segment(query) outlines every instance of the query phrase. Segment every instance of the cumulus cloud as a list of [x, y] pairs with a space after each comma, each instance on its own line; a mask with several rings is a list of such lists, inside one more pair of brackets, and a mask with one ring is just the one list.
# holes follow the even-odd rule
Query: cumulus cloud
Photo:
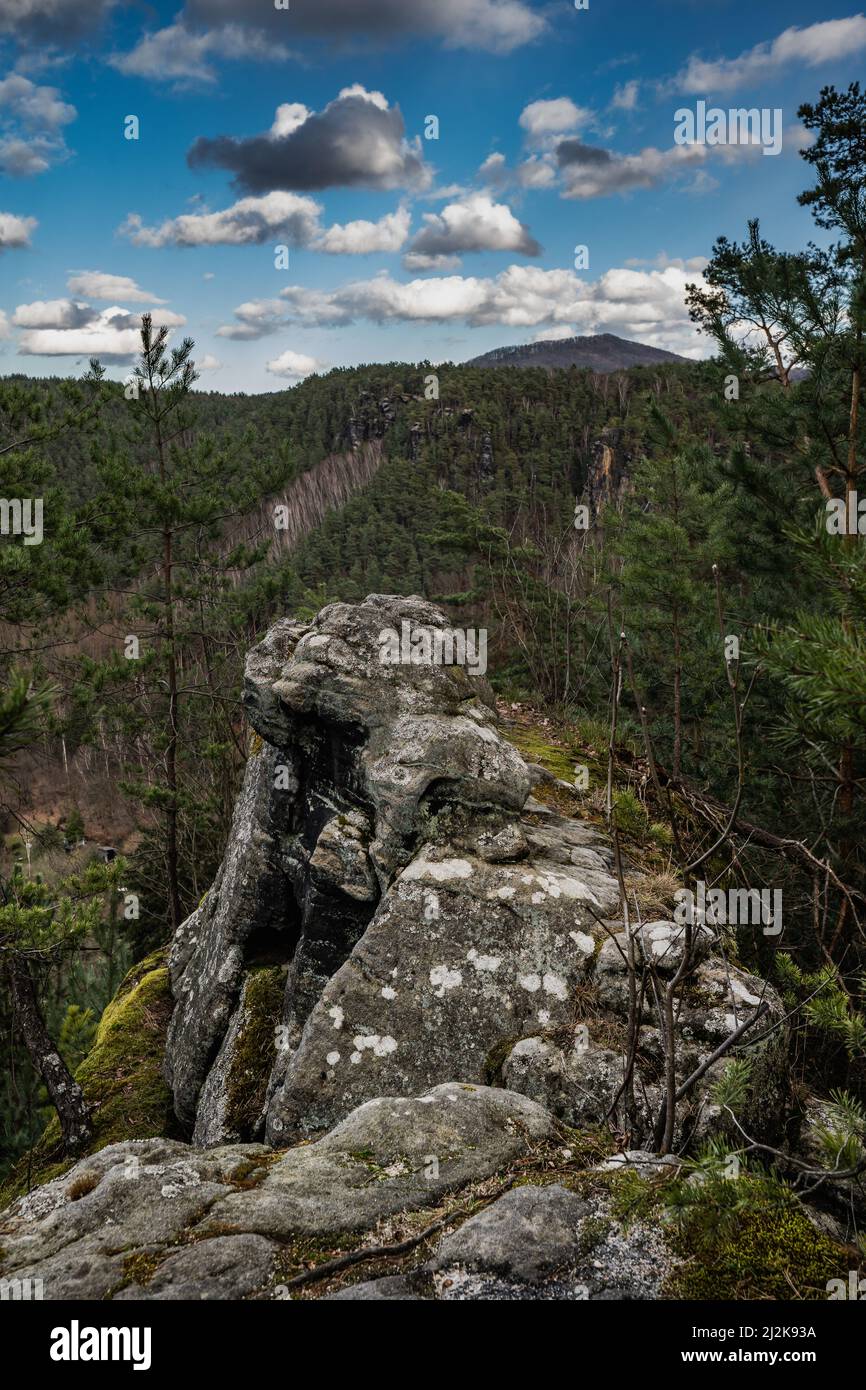
[[466, 323], [472, 326], [499, 325], [514, 328], [559, 328], [561, 337], [573, 333], [576, 324], [581, 332], [611, 332], [696, 356], [701, 350], [684, 304], [685, 286], [690, 281], [700, 282], [700, 275], [671, 266], [658, 270], [612, 269], [593, 282], [566, 269], [548, 269], [514, 264], [494, 277], [466, 277], [457, 275], [398, 282], [384, 272], [370, 280], [351, 282], [330, 292], [291, 285], [276, 299], [246, 303], [234, 311], [237, 323], [218, 330], [222, 336], [255, 338], [289, 324], [311, 327], [342, 327], [361, 320], [379, 323]]
[[866, 16], [859, 14], [848, 18], [820, 21], [803, 28], [791, 26], [771, 41], [758, 44], [734, 58], [709, 61], [693, 56], [669, 85], [677, 90], [697, 94], [724, 92], [774, 77], [785, 68], [793, 64], [811, 68], [836, 59], [849, 59], [866, 48]]
[[160, 305], [166, 302], [143, 289], [130, 277], [97, 271], [78, 271], [71, 274], [67, 282], [67, 287], [72, 294], [79, 294], [88, 298], [100, 300], [119, 300], [130, 303], [147, 303]]
[[[364, 254], [399, 251], [407, 241], [412, 216], [404, 207], [375, 221], [359, 220], [323, 228], [320, 220], [323, 209], [320, 203], [310, 197], [277, 190], [262, 197], [247, 197], [220, 211], [183, 214], [152, 227], [145, 226], [139, 213], [130, 213], [119, 229], [137, 245], [153, 248], [216, 245], [257, 245], [279, 239], [296, 248], [308, 248], [330, 254]], [[117, 298], [130, 298], [118, 293]]]
[[13, 315], [12, 321], [15, 326], [29, 328], [47, 328], [70, 329], [82, 327], [93, 319], [93, 312], [90, 306], [67, 298], [54, 300], [33, 302], [18, 306]]
[[262, 197], [246, 197], [222, 211], [184, 214], [167, 220], [155, 227], [145, 226], [139, 213], [131, 213], [120, 229], [137, 245], [158, 248], [170, 245], [184, 247], [210, 245], [257, 245], [278, 237], [295, 246], [306, 246], [319, 232], [320, 205], [311, 198], [276, 190]]
[[215, 58], [227, 60], [286, 61], [292, 56], [286, 47], [261, 33], [233, 24], [210, 30], [194, 32], [181, 23], [174, 24], [144, 36], [129, 53], [114, 53], [107, 61], [124, 75], [144, 78], [150, 81], [171, 81], [178, 85], [193, 83], [214, 83], [219, 76], [210, 61]]
[[286, 349], [280, 356], [266, 363], [266, 370], [273, 375], [294, 380], [300, 380], [321, 369], [324, 364], [312, 357]]
[[222, 326], [217, 330], [217, 336], [229, 339], [242, 340], [255, 340], [276, 332], [285, 320], [285, 307], [280, 299], [261, 300], [244, 302], [234, 310], [236, 323]]
[[44, 172], [68, 153], [63, 136], [63, 128], [78, 116], [75, 107], [63, 101], [58, 88], [39, 85], [19, 73], [13, 73], [0, 82], [0, 170], [11, 176], [30, 176]]
[[409, 234], [411, 215], [408, 210], [400, 208], [395, 212], [384, 216], [377, 221], [358, 220], [342, 225], [336, 223], [320, 234], [312, 243], [313, 248], [330, 254], [370, 254], [374, 252], [398, 252], [404, 246]]
[[[23, 329], [18, 342], [19, 355], [50, 356], [95, 356], [108, 360], [123, 360], [135, 356], [140, 349], [141, 315], [130, 312], [116, 305], [100, 311], [85, 303], [66, 298], [50, 301], [38, 301], [18, 306], [11, 319], [14, 325]], [[186, 321], [183, 316], [158, 306], [151, 312], [154, 326], [181, 327]]]
[[474, 193], [446, 206], [438, 213], [425, 213], [423, 219], [424, 225], [409, 246], [412, 269], [442, 264], [442, 258], [452, 258], [466, 252], [493, 251], [517, 252], [529, 256], [538, 256], [541, 251], [540, 245], [531, 235], [527, 226], [518, 220], [507, 205], [494, 202], [487, 193]]
[[33, 217], [23, 217], [7, 212], [0, 212], [0, 251], [8, 249], [27, 247], [30, 245], [30, 236], [38, 224], [37, 219]]
[[556, 182], [556, 166], [554, 156], [548, 154], [531, 156], [520, 164], [516, 171], [516, 180], [523, 188], [547, 188]]
[[195, 367], [198, 372], [209, 372], [221, 370], [224, 365], [215, 355], [209, 353], [195, 360]]
[[[664, 150], [649, 147], [634, 155], [621, 155], [599, 146], [589, 146], [576, 139], [563, 141], [557, 146], [556, 155], [563, 181], [562, 196], [568, 199], [584, 200], [655, 187], [701, 165], [707, 156], [707, 145], [676, 145]], [[718, 151], [723, 147], [712, 147]]]
[[505, 186], [509, 180], [509, 173], [505, 156], [500, 152], [492, 152], [483, 162], [479, 168], [477, 176], [478, 181], [494, 189]]
[[320, 112], [311, 112], [298, 104], [280, 107], [269, 132], [249, 138], [222, 137], [197, 139], [187, 155], [191, 167], [212, 165], [233, 171], [235, 185], [244, 192], [258, 194], [276, 189], [311, 190], [337, 186], [387, 189], [399, 187], [422, 188], [430, 184], [430, 171], [424, 164], [419, 136], [410, 142], [406, 139], [404, 119], [398, 107], [390, 107], [383, 95], [356, 84], [343, 90]]
[[593, 121], [593, 112], [587, 108], [579, 107], [567, 96], [554, 99], [538, 100], [525, 107], [520, 116], [519, 123], [533, 141], [545, 136], [558, 135], [577, 130]]
[[[525, 0], [314, 0], [291, 0], [291, 32], [312, 35], [335, 42], [358, 36], [366, 42], [391, 43], [397, 37], [424, 36], [441, 39], [446, 47], [478, 49], [505, 54], [539, 37], [548, 28], [546, 20]], [[259, 6], [253, 18], [249, 0], [189, 0], [184, 14], [190, 24], [218, 25], [234, 22], [255, 25], [272, 36], [286, 31], [286, 12], [275, 12], [271, 5]]]

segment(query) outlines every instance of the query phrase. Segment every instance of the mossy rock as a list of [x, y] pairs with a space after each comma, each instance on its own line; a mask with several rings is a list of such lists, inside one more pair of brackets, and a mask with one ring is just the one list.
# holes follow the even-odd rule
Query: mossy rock
[[[157, 1137], [182, 1137], [174, 1118], [171, 1093], [163, 1077], [165, 1039], [173, 1005], [166, 962], [167, 948], [161, 948], [134, 967], [127, 975], [100, 1019], [93, 1046], [75, 1072], [91, 1111], [93, 1132], [90, 1144], [78, 1158], [89, 1155], [116, 1141]], [[64, 1157], [58, 1120], [54, 1115], [34, 1147], [14, 1166], [0, 1195], [1, 1207], [22, 1193], [65, 1172], [73, 1161]]]
[[673, 1297], [694, 1300], [826, 1300], [828, 1281], [837, 1277], [846, 1280], [856, 1254], [819, 1232], [791, 1193], [789, 1201], [770, 1200], [766, 1181], [742, 1176], [735, 1182], [748, 1184], [748, 1201], [742, 1201], [733, 1217], [722, 1219], [724, 1204], [713, 1204], [712, 1193], [718, 1184], [708, 1184], [708, 1200], [671, 1235], [672, 1246], [685, 1260], [674, 1273], [668, 1293]]
[[276, 1026], [281, 1018], [286, 977], [281, 965], [254, 969], [248, 977], [243, 996], [243, 1016], [226, 1080], [226, 1121], [229, 1132], [245, 1137], [253, 1136], [262, 1113], [268, 1080], [276, 1057]]

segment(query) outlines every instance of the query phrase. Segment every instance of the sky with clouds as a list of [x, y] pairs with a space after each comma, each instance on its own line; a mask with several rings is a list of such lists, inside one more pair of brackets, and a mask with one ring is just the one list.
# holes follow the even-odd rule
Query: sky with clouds
[[[175, 0], [0, 0], [0, 374], [72, 375], [96, 354], [118, 380], [130, 370], [142, 311], [195, 341], [202, 386], [225, 391], [278, 390], [319, 369], [382, 360], [462, 361], [498, 345], [609, 331], [696, 357], [707, 353], [683, 309], [684, 284], [698, 278], [717, 234], [741, 238], [748, 217], [760, 215], [764, 235], [782, 247], [799, 249], [815, 230], [795, 196], [809, 181], [796, 109], [830, 83], [843, 87], [865, 70], [866, 16], [854, 8], [740, 0], [592, 0], [581, 10], [570, 0]], [[770, 156], [729, 122], [713, 143], [677, 139], [678, 111], [712, 107], [781, 110], [782, 152]]]

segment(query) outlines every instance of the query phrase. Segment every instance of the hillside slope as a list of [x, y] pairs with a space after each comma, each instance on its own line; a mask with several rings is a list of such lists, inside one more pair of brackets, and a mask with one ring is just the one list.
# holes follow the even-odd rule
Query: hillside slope
[[611, 334], [572, 337], [498, 348], [470, 360], [464, 365], [486, 367], [532, 367], [559, 368], [578, 367], [601, 373], [625, 370], [634, 366], [687, 361], [683, 357], [668, 351], [621, 338]]

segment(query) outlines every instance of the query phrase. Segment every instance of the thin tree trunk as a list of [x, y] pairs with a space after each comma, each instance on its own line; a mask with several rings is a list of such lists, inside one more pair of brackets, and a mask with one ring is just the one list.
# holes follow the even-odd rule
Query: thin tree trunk
[[47, 1030], [43, 1020], [30, 971], [25, 961], [12, 955], [6, 962], [17, 1024], [33, 1064], [41, 1076], [59, 1118], [65, 1152], [73, 1156], [89, 1142], [92, 1133], [89, 1112], [82, 1089], [69, 1072]]
[[[170, 525], [163, 529], [163, 580], [165, 611], [165, 628], [167, 648], [167, 671], [169, 698], [168, 738], [165, 760], [169, 801], [166, 813], [166, 864], [172, 929], [176, 930], [182, 919], [179, 884], [177, 753], [179, 730], [179, 707], [173, 599], [173, 537]], [[154, 417], [161, 483], [165, 484], [167, 476], [164, 444], [159, 417]]]

